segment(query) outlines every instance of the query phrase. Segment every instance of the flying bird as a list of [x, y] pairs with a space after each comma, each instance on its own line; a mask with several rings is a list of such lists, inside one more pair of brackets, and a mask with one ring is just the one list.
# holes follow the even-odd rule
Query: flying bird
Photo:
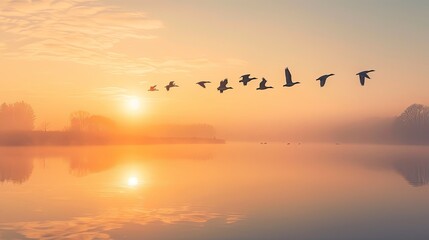
[[244, 86], [247, 86], [248, 83], [253, 80], [254, 80], [258, 79], [254, 77], [250, 77], [250, 74], [246, 74], [242, 76], [241, 75], [241, 80], [238, 82], [242, 82]]
[[176, 85], [174, 81], [170, 81], [168, 85], [165, 86], [166, 90], [169, 91], [170, 89], [170, 88], [174, 87], [178, 87], [180, 86]]
[[206, 85], [204, 85], [212, 82], [209, 81], [202, 81], [195, 83], [201, 86], [201, 87], [206, 88]]
[[324, 87], [326, 83], [326, 80], [330, 77], [336, 74], [326, 74], [328, 75], [324, 75], [320, 77], [315, 81], [318, 81], [319, 79], [320, 83], [320, 87]]
[[264, 78], [262, 78], [262, 81], [260, 83], [259, 88], [255, 89], [258, 90], [265, 90], [270, 88], [274, 88], [271, 86], [266, 86], [267, 80]]
[[371, 79], [368, 74], [368, 73], [373, 72], [376, 70], [366, 70], [368, 71], [363, 71], [359, 73], [355, 74], [359, 76], [360, 82], [363, 87], [365, 84], [365, 82], [366, 78]]
[[230, 89], [234, 89], [231, 87], [227, 87], [228, 81], [228, 79], [223, 79], [225, 80], [220, 81], [220, 86], [217, 88], [218, 92], [219, 90], [221, 94], [222, 93], [227, 90]]
[[160, 90], [156, 89], [157, 85], [153, 85], [155, 86], [150, 86], [149, 90], [147, 91], [158, 91]]
[[285, 75], [286, 81], [285, 85], [282, 86], [287, 87], [291, 87], [297, 84], [300, 84], [300, 82], [293, 82], [292, 80], [292, 76], [288, 68], [286, 68], [285, 71]]

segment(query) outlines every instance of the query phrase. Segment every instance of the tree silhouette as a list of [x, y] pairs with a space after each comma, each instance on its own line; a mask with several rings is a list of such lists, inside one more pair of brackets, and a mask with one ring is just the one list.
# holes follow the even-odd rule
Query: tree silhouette
[[92, 115], [89, 119], [89, 131], [91, 132], [104, 133], [108, 133], [113, 131], [116, 129], [116, 125], [114, 121], [109, 118], [103, 116], [97, 115]]
[[83, 111], [75, 111], [70, 116], [70, 130], [73, 131], [84, 132], [101, 133], [105, 133], [112, 132], [116, 127], [115, 122], [109, 118], [103, 116], [97, 115], [91, 115], [90, 113]]
[[84, 131], [88, 131], [89, 129], [90, 122], [89, 120], [91, 116], [91, 114], [85, 111], [77, 111], [70, 114], [70, 130], [73, 131], [80, 131], [78, 132]]
[[394, 125], [394, 133], [401, 141], [409, 143], [429, 143], [429, 107], [419, 104], [413, 104], [406, 109], [401, 115], [396, 118]]
[[31, 106], [25, 102], [21, 101], [22, 102], [17, 102], [12, 104], [8, 104], [4, 103], [0, 106], [0, 131], [30, 131], [34, 129], [35, 114]]

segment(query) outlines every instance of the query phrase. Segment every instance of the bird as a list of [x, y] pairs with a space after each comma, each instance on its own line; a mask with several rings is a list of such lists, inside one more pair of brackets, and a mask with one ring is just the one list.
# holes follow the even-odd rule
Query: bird
[[209, 81], [202, 81], [195, 83], [201, 86], [201, 87], [206, 88], [206, 85], [204, 85], [212, 82]]
[[285, 85], [282, 86], [285, 87], [291, 87], [297, 84], [300, 84], [300, 82], [293, 82], [292, 80], [292, 76], [288, 68], [286, 68], [285, 71], [285, 75], [286, 81]]
[[217, 87], [218, 92], [219, 90], [221, 94], [222, 93], [227, 90], [230, 89], [234, 89], [231, 87], [227, 87], [228, 81], [228, 79], [223, 79], [225, 80], [220, 81], [220, 84], [218, 88]]
[[319, 79], [320, 83], [320, 87], [324, 87], [326, 83], [326, 80], [330, 77], [336, 74], [327, 74], [325, 75], [324, 75], [320, 77], [315, 81], [318, 81]]
[[357, 75], [359, 76], [360, 82], [363, 87], [365, 84], [365, 80], [366, 78], [371, 79], [368, 74], [368, 73], [376, 71], [374, 70], [366, 70], [368, 71], [363, 71], [356, 74]]
[[170, 89], [170, 88], [174, 87], [178, 87], [180, 86], [176, 85], [174, 81], [170, 81], [168, 85], [165, 86], [166, 90], [169, 91]]
[[258, 90], [265, 90], [270, 88], [274, 88], [271, 86], [266, 86], [267, 80], [264, 78], [262, 78], [262, 81], [260, 83], [259, 88], [255, 89]]
[[149, 90], [147, 91], [158, 91], [160, 90], [156, 89], [157, 85], [153, 85], [155, 86], [150, 86]]
[[250, 77], [251, 74], [246, 74], [242, 76], [241, 75], [241, 80], [238, 82], [242, 82], [244, 86], [247, 86], [248, 83], [253, 80], [254, 80], [258, 79], [254, 77]]

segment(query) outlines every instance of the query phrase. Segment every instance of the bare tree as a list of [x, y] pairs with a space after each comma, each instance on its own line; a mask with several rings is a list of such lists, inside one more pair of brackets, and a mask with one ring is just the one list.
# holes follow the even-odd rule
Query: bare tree
[[47, 121], [42, 121], [40, 125], [40, 130], [46, 132], [47, 132], [48, 129], [50, 125], [51, 124]]
[[73, 131], [88, 131], [89, 129], [90, 122], [89, 120], [91, 116], [91, 114], [85, 111], [77, 111], [70, 114], [70, 130]]
[[32, 106], [22, 101], [11, 104], [3, 103], [0, 107], [0, 131], [30, 131], [34, 129], [34, 122], [36, 118]]
[[103, 116], [97, 115], [91, 115], [90, 113], [83, 111], [75, 111], [70, 116], [70, 130], [73, 131], [86, 132], [90, 132], [105, 133], [114, 131], [116, 129], [116, 125], [114, 121], [109, 118]]
[[109, 118], [103, 116], [97, 115], [92, 115], [89, 120], [89, 131], [93, 132], [102, 133], [108, 133], [113, 131], [116, 129], [116, 125], [114, 121]]
[[403, 141], [411, 143], [425, 143], [429, 142], [429, 107], [419, 104], [413, 104], [406, 109], [401, 115], [396, 118], [394, 125], [394, 131], [397, 136]]

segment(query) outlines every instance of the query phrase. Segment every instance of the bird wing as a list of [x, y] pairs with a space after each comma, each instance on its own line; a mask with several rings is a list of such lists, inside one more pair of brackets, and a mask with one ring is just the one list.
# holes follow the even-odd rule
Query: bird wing
[[320, 86], [323, 87], [324, 87], [326, 83], [326, 79], [320, 79]]
[[266, 87], [267, 80], [263, 78], [264, 79], [260, 82], [259, 87], [262, 89]]
[[364, 78], [366, 78], [371, 79], [369, 75], [366, 73], [363, 74]]
[[222, 80], [221, 82], [220, 80], [220, 84], [219, 88], [226, 87], [224, 86], [228, 83], [225, 83], [225, 80]]
[[291, 84], [293, 83], [292, 80], [292, 76], [288, 68], [286, 68], [285, 71], [286, 82], [287, 84]]
[[361, 85], [364, 86], [365, 84], [365, 75], [361, 74], [359, 76]]
[[197, 84], [204, 88], [206, 88], [205, 83], [206, 82], [198, 82]]

